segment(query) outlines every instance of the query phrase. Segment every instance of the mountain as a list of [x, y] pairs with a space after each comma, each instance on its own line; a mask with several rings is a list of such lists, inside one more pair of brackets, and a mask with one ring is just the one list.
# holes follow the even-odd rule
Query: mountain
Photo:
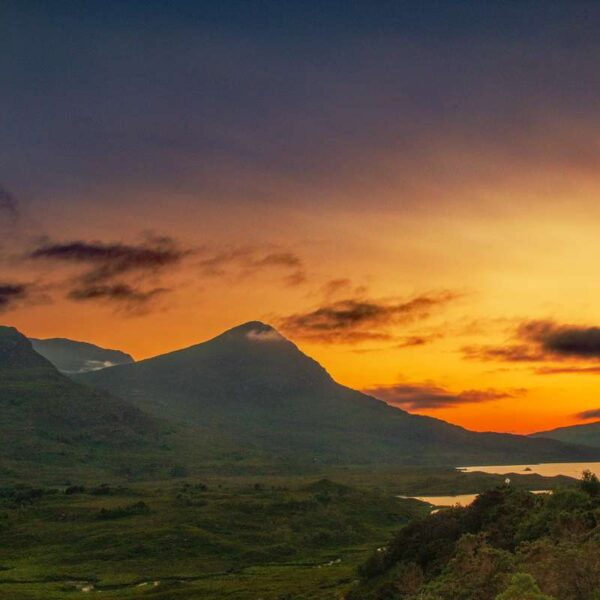
[[102, 470], [123, 472], [136, 462], [135, 456], [148, 454], [159, 439], [162, 427], [155, 418], [146, 415], [139, 409], [106, 393], [90, 389], [73, 381], [59, 372], [49, 361], [34, 350], [31, 342], [14, 328], [0, 326], [0, 475], [6, 476], [13, 468], [20, 472], [23, 464], [29, 464], [37, 475], [42, 470], [48, 468], [72, 472]]
[[96, 370], [120, 364], [125, 364], [134, 362], [130, 355], [120, 351], [102, 348], [89, 343], [60, 338], [46, 339], [37, 339], [31, 338], [33, 349], [48, 360], [60, 371], [64, 373], [78, 373]]
[[553, 440], [532, 439], [522, 436], [492, 433], [475, 433], [433, 418], [409, 414], [374, 398], [336, 383], [324, 369], [271, 327], [259, 322], [250, 322], [232, 329], [204, 343], [147, 360], [75, 376], [77, 380], [125, 398], [153, 415], [191, 425], [201, 425], [229, 440], [258, 448], [284, 459], [296, 458], [335, 463], [360, 463], [379, 462], [411, 464], [445, 464], [449, 465], [546, 461], [567, 461], [600, 457], [600, 451], [567, 445]]
[[530, 435], [531, 437], [553, 439], [572, 444], [580, 444], [593, 447], [600, 448], [600, 420], [592, 423], [563, 427], [547, 431], [539, 432]]

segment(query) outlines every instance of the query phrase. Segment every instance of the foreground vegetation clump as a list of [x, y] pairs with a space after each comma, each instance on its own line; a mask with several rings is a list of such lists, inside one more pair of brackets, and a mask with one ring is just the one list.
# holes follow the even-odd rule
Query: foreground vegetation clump
[[483, 493], [468, 507], [451, 507], [414, 521], [402, 529], [385, 549], [375, 553], [360, 568], [360, 584], [346, 596], [352, 600], [600, 600], [600, 483], [592, 473], [585, 473], [579, 486], [555, 490], [553, 494], [536, 495], [507, 486], [501, 486]]

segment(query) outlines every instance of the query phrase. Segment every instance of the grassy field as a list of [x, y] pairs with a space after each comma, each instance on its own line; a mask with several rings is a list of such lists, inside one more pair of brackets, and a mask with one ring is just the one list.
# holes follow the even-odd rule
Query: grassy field
[[[274, 474], [227, 477], [209, 473], [201, 480], [178, 480], [143, 484], [77, 485], [54, 487], [8, 486], [0, 489], [0, 598], [9, 600], [48, 600], [97, 596], [109, 600], [145, 597], [164, 600], [219, 599], [322, 599], [340, 598], [355, 584], [357, 567], [377, 548], [383, 546], [402, 525], [430, 510], [428, 506], [415, 501], [397, 499], [397, 495], [480, 492], [496, 485], [504, 478], [492, 475], [459, 473], [450, 469], [382, 469], [351, 468], [293, 477]], [[533, 475], [515, 477], [515, 485], [532, 489], [543, 489], [563, 484], [561, 477], [549, 480]]]

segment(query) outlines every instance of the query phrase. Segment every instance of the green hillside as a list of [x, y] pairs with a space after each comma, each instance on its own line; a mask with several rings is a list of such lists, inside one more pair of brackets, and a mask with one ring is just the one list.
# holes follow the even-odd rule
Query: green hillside
[[414, 521], [399, 531], [396, 536], [377, 552], [359, 569], [360, 581], [347, 596], [347, 600], [598, 600], [600, 595], [600, 529], [598, 518], [600, 507], [600, 482], [588, 472], [578, 487], [568, 487], [556, 490], [551, 494], [534, 495], [505, 485], [482, 493], [468, 508], [448, 508]]
[[144, 470], [152, 461], [150, 457], [155, 455], [164, 427], [137, 408], [108, 394], [96, 391], [76, 383], [58, 372], [52, 364], [34, 351], [30, 342], [14, 328], [0, 326], [0, 477], [5, 478], [31, 470], [39, 477], [51, 470], [58, 477], [63, 473], [94, 472], [100, 470], [123, 473]]
[[531, 437], [553, 439], [572, 444], [580, 444], [593, 447], [600, 448], [600, 421], [591, 423], [558, 428], [552, 430], [535, 433]]
[[569, 446], [553, 440], [539, 440], [520, 436], [491, 433], [475, 433], [433, 418], [411, 415], [364, 394], [336, 383], [320, 365], [266, 324], [251, 322], [230, 330], [205, 343], [136, 363], [78, 375], [77, 380], [124, 398], [153, 415], [176, 422], [205, 427], [243, 445], [249, 445], [282, 458], [302, 457], [310, 461], [332, 463], [384, 462], [401, 464], [454, 464], [584, 460], [600, 456], [600, 451]]

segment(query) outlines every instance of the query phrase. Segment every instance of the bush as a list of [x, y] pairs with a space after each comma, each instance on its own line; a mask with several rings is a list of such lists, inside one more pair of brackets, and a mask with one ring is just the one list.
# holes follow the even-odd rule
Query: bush
[[497, 596], [495, 600], [554, 600], [551, 596], [543, 594], [532, 576], [526, 573], [518, 573], [513, 576], [507, 589]]
[[107, 520], [123, 518], [136, 515], [145, 514], [150, 511], [149, 506], [143, 500], [127, 506], [110, 509], [102, 508], [98, 515], [98, 519]]
[[580, 483], [580, 488], [585, 492], [591, 496], [596, 497], [600, 495], [600, 481], [596, 475], [589, 470], [585, 470], [582, 475]]

